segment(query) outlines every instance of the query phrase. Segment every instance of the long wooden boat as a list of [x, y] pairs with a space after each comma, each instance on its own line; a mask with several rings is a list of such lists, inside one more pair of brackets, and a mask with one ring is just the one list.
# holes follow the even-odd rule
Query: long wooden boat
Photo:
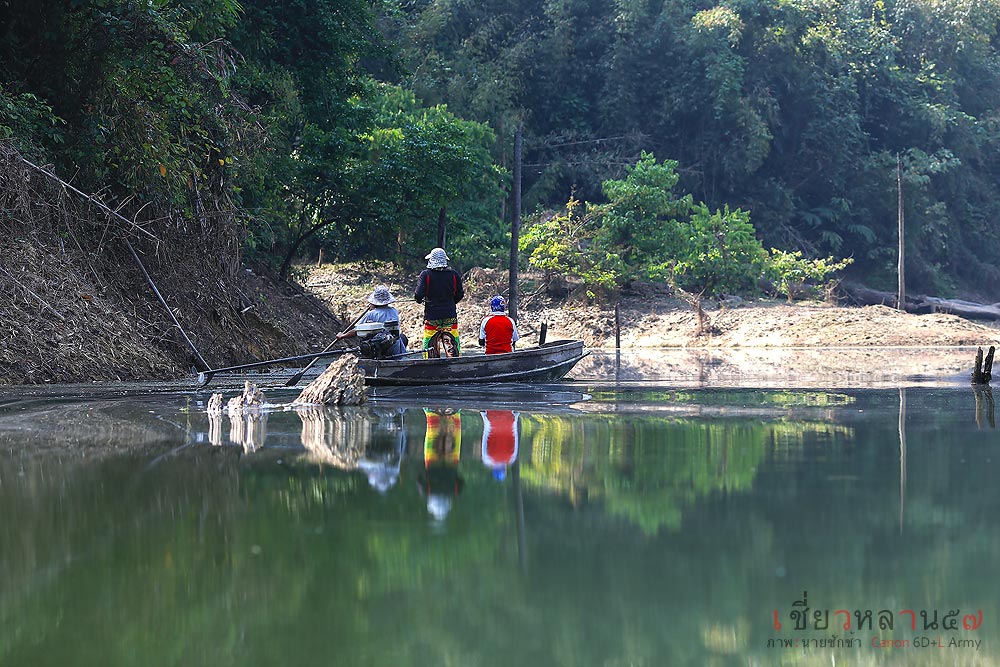
[[562, 378], [582, 359], [589, 353], [583, 349], [583, 342], [579, 340], [557, 340], [539, 346], [506, 353], [489, 355], [473, 354], [453, 358], [417, 359], [391, 359], [385, 360], [359, 359], [359, 365], [365, 370], [366, 384], [374, 386], [456, 384], [508, 382], [546, 382]]

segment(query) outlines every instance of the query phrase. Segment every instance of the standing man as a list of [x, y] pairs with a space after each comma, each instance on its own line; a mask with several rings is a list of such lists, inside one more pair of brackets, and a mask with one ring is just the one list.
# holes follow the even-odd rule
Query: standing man
[[424, 326], [423, 349], [429, 350], [428, 357], [440, 357], [440, 348], [444, 347], [445, 357], [459, 357], [460, 349], [456, 304], [465, 296], [461, 275], [448, 265], [449, 258], [443, 248], [435, 248], [424, 258], [428, 260], [427, 267], [419, 276], [414, 294], [414, 300], [418, 303], [424, 303]]
[[507, 308], [506, 299], [500, 295], [495, 295], [490, 302], [491, 314], [484, 318], [481, 324], [479, 335], [480, 345], [485, 345], [485, 354], [509, 353], [513, 351], [514, 345], [519, 339], [516, 323], [506, 314]]

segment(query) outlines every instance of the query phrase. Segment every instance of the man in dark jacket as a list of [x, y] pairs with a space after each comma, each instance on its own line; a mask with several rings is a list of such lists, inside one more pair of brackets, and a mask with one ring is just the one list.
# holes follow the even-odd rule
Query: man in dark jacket
[[449, 258], [443, 248], [435, 248], [425, 257], [428, 261], [427, 267], [419, 276], [414, 294], [415, 302], [424, 304], [424, 326], [423, 349], [429, 350], [428, 356], [436, 357], [440, 355], [440, 348], [443, 348], [446, 356], [452, 357], [460, 355], [460, 347], [456, 305], [464, 296], [464, 289], [461, 276], [453, 269], [448, 266]]

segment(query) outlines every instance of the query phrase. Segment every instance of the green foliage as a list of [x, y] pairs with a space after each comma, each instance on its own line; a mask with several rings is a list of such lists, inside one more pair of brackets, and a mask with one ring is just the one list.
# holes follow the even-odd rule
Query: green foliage
[[191, 242], [228, 262], [240, 230], [234, 223], [232, 176], [248, 139], [256, 135], [252, 121], [230, 83], [237, 59], [217, 31], [232, 25], [240, 12], [233, 0], [198, 0], [141, 3], [109, 0], [64, 3], [18, 3], [4, 8], [0, 22], [6, 27], [0, 38], [0, 65], [5, 93], [20, 101], [21, 114], [9, 127], [20, 145], [36, 145], [61, 174], [72, 174], [76, 185], [86, 191], [99, 192], [128, 217], [142, 210], [150, 233], [179, 247]]
[[563, 213], [540, 215], [534, 220], [527, 220], [525, 230], [519, 240], [519, 250], [528, 253], [528, 262], [532, 266], [545, 271], [547, 275], [566, 275], [581, 279], [591, 295], [594, 289], [611, 289], [617, 286], [623, 271], [623, 265], [619, 256], [594, 243], [599, 231], [597, 225], [598, 217], [581, 202], [571, 197]]
[[670, 277], [686, 290], [710, 294], [729, 293], [753, 294], [758, 290], [757, 283], [763, 271], [767, 256], [749, 221], [749, 213], [738, 210], [730, 211], [727, 205], [722, 211], [711, 212], [705, 204], [700, 203], [693, 207], [691, 215], [684, 225], [688, 242], [674, 262], [651, 267], [650, 273], [655, 276], [663, 275], [665, 271], [670, 271]]
[[449, 221], [449, 248], [461, 263], [492, 263], [497, 253], [505, 250], [504, 230], [498, 224], [502, 185], [506, 174], [492, 162], [490, 151], [495, 135], [487, 125], [458, 118], [443, 105], [425, 107], [417, 100], [412, 92], [393, 86], [379, 84], [371, 98], [373, 125], [369, 131], [359, 135], [360, 149], [357, 159], [348, 166], [352, 185], [357, 191], [352, 196], [364, 214], [367, 224], [355, 243], [378, 256], [423, 255], [426, 251], [414, 253], [404, 247], [412, 239], [425, 246], [435, 238], [439, 212], [444, 208]]
[[[524, 124], [524, 209], [561, 207], [566, 194], [594, 203], [583, 252], [606, 246], [616, 259], [598, 258], [594, 285], [638, 279], [701, 253], [710, 262], [712, 240], [698, 237], [689, 251], [691, 215], [704, 218], [694, 226], [739, 226], [738, 211], [750, 211], [762, 246], [802, 249], [804, 256], [854, 256], [861, 275], [877, 281], [892, 275], [896, 242], [896, 155], [902, 158], [909, 288], [945, 292], [964, 287], [987, 291], [1000, 282], [1000, 243], [990, 214], [1000, 205], [1000, 1], [963, 1], [850, 3], [768, 0], [712, 6], [690, 0], [610, 3], [593, 0], [434, 1], [298, 0], [281, 4], [262, 0], [75, 0], [71, 2], [0, 2], [0, 134], [45, 151], [56, 168], [86, 190], [100, 190], [130, 215], [146, 204], [156, 232], [232, 250], [241, 235], [253, 252], [278, 263], [320, 243], [336, 256], [396, 256], [412, 242], [424, 246], [443, 206], [449, 222], [449, 245], [464, 262], [502, 265], [509, 231], [500, 214], [503, 180], [511, 168], [513, 127]], [[687, 263], [678, 278], [693, 285], [711, 282]], [[710, 289], [748, 284], [738, 271]], [[649, 161], [652, 154], [671, 155], [669, 163]], [[696, 200], [714, 214], [690, 210]], [[717, 264], [731, 272], [730, 255]]]
[[[402, 3], [390, 30], [410, 71], [402, 80], [432, 102], [446, 102], [457, 115], [490, 122], [498, 131], [497, 161], [509, 165], [512, 118], [525, 118], [525, 206], [557, 208], [571, 189], [583, 201], [599, 201], [603, 182], [620, 179], [642, 150], [676, 159], [679, 189], [714, 210], [729, 206], [753, 213], [755, 229], [767, 247], [801, 248], [809, 256], [856, 256], [863, 277], [890, 275], [894, 264], [896, 205], [895, 155], [903, 156], [910, 288], [947, 290], [950, 283], [992, 292], [1000, 279], [1000, 237], [990, 231], [990, 213], [1000, 205], [1000, 137], [996, 109], [1000, 107], [1000, 3], [992, 0], [970, 4], [965, 1], [848, 3], [771, 0], [713, 5], [695, 2], [600, 3], [589, 0], [466, 3], [449, 1]], [[933, 156], [948, 169], [932, 169], [926, 156]]]
[[833, 272], [842, 270], [853, 262], [853, 258], [848, 258], [838, 261], [831, 257], [811, 260], [802, 257], [801, 251], [787, 252], [773, 248], [766, 262], [765, 277], [774, 282], [778, 287], [779, 291], [787, 296], [790, 302], [795, 295], [801, 292], [808, 282], [821, 283]]
[[675, 256], [683, 251], [686, 240], [684, 230], [676, 218], [685, 216], [691, 208], [691, 195], [675, 198], [672, 191], [679, 179], [675, 171], [677, 163], [669, 160], [658, 164], [652, 154], [643, 152], [637, 164], [629, 168], [625, 180], [608, 180], [603, 185], [603, 192], [610, 202], [606, 205], [595, 208], [598, 230], [595, 239], [596, 246], [611, 251], [619, 259], [623, 269], [618, 279], [624, 281], [647, 277], [650, 267], [660, 261], [663, 256]]
[[0, 82], [0, 140], [13, 140], [20, 144], [20, 149], [25, 150], [31, 147], [30, 139], [45, 143], [59, 144], [64, 141], [62, 130], [63, 120], [54, 115], [52, 108], [32, 93], [13, 94], [5, 90]]
[[690, 195], [676, 197], [672, 192], [677, 180], [674, 161], [656, 162], [654, 155], [645, 153], [624, 179], [606, 181], [603, 189], [611, 201], [602, 205], [584, 204], [572, 197], [563, 213], [540, 216], [530, 222], [521, 240], [521, 249], [529, 253], [528, 264], [549, 273], [560, 273], [580, 279], [589, 289], [611, 289], [636, 279], [662, 280], [688, 291], [711, 294], [730, 293], [757, 294], [761, 278], [772, 279], [785, 294], [811, 280], [818, 281], [850, 264], [851, 260], [803, 260], [801, 251], [786, 253], [777, 250], [769, 255], [756, 235], [748, 212], [725, 208], [712, 212], [705, 203], [692, 204]]

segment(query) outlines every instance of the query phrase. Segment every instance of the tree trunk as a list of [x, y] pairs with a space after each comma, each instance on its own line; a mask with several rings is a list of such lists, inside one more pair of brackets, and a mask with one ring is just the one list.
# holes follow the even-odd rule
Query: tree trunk
[[439, 247], [443, 249], [446, 247], [446, 230], [447, 226], [446, 215], [446, 206], [442, 205], [439, 211], [438, 227], [437, 232], [437, 242], [436, 247]]
[[518, 268], [519, 236], [521, 220], [521, 185], [522, 133], [523, 125], [519, 122], [515, 133], [513, 173], [513, 191], [511, 241], [509, 263], [508, 314], [515, 322], [517, 319], [518, 297]]

